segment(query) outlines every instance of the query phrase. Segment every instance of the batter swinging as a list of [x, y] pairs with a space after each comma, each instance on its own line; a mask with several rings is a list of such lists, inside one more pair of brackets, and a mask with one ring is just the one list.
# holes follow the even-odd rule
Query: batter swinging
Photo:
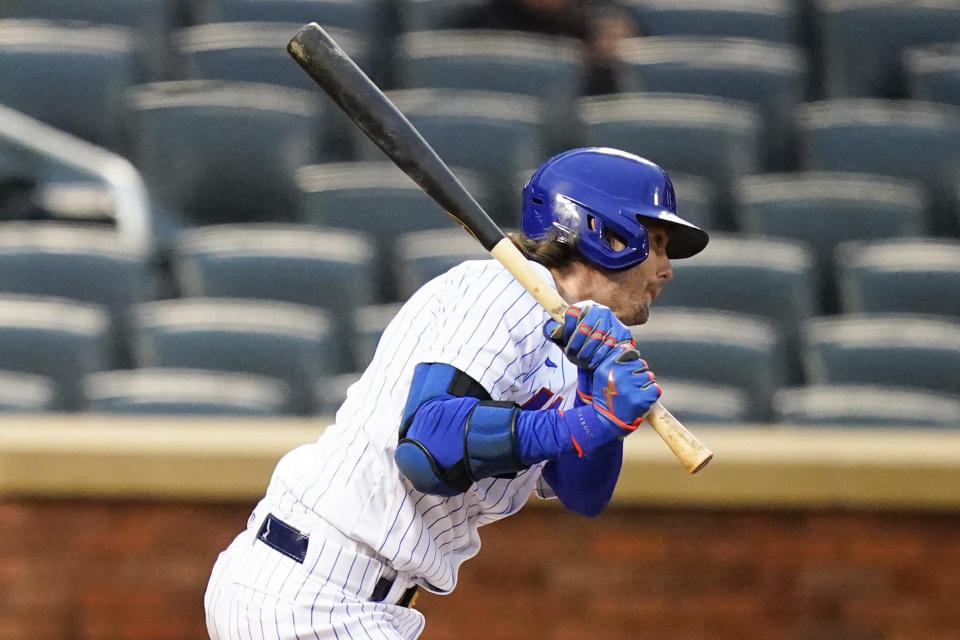
[[241, 533], [215, 563], [205, 598], [208, 629], [213, 640], [286, 639], [413, 640], [423, 631], [424, 616], [409, 606], [418, 589], [447, 594], [456, 586], [459, 565], [480, 550], [479, 527], [519, 511], [534, 489], [542, 497], [557, 497], [570, 510], [590, 516], [600, 513], [612, 495], [622, 464], [622, 443], [662, 392], [637, 351], [628, 326], [646, 322], [651, 304], [672, 274], [670, 259], [691, 257], [707, 246], [707, 233], [677, 216], [672, 183], [660, 166], [614, 149], [588, 148], [564, 152], [542, 164], [523, 189], [522, 234], [514, 241], [566, 300], [575, 303], [561, 328], [496, 260], [467, 261], [428, 283], [411, 297], [386, 329], [372, 361], [318, 441], [291, 451], [278, 463], [268, 489]]

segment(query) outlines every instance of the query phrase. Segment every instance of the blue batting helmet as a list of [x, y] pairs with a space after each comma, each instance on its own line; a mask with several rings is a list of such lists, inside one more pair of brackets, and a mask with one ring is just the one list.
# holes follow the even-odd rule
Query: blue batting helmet
[[[556, 233], [558, 240], [576, 240], [580, 253], [591, 262], [607, 269], [622, 269], [641, 263], [649, 253], [648, 233], [643, 224], [644, 219], [657, 220], [671, 229], [666, 256], [676, 259], [689, 257], [703, 250], [708, 241], [707, 232], [677, 216], [674, 190], [668, 174], [659, 166], [641, 157], [617, 149], [593, 147], [568, 150], [553, 157], [540, 166], [524, 187], [521, 220], [523, 233], [531, 239], [542, 239]], [[619, 238], [626, 247], [613, 247], [610, 242], [611, 236]]]

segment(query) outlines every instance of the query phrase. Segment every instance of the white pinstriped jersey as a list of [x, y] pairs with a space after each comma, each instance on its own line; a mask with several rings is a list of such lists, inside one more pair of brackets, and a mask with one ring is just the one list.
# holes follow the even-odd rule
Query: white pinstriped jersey
[[[301, 523], [320, 517], [347, 536], [372, 548], [398, 571], [413, 575], [418, 583], [434, 592], [448, 592], [455, 587], [459, 565], [480, 550], [477, 528], [518, 511], [540, 481], [540, 466], [532, 467], [511, 480], [489, 478], [476, 483], [464, 495], [446, 497], [420, 494], [401, 476], [393, 458], [402, 414], [415, 365], [422, 362], [448, 363], [477, 380], [495, 400], [514, 401], [531, 409], [572, 406], [576, 387], [576, 367], [565, 358], [560, 348], [545, 339], [542, 330], [548, 314], [497, 261], [467, 261], [432, 281], [415, 293], [385, 330], [371, 364], [350, 390], [334, 421], [317, 442], [297, 448], [279, 461], [266, 498]], [[534, 265], [552, 283], [548, 269]]]

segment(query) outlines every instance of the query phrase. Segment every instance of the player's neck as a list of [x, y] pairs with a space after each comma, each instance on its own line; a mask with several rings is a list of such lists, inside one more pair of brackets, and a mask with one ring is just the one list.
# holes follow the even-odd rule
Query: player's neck
[[551, 268], [550, 270], [556, 285], [558, 293], [569, 304], [591, 298], [591, 294], [594, 288], [595, 271], [587, 265], [580, 262], [575, 262], [563, 268]]

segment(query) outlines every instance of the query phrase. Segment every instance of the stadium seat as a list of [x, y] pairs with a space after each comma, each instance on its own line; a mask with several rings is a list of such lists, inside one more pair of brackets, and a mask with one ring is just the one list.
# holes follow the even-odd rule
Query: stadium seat
[[710, 182], [703, 178], [672, 171], [670, 175], [675, 191], [678, 214], [683, 218], [710, 232], [722, 228], [725, 223], [721, 218], [715, 201], [716, 197], [714, 190]]
[[867, 243], [845, 243], [838, 248], [838, 278], [841, 294], [842, 308], [845, 313], [915, 313], [951, 316], [960, 321], [960, 240], [941, 238], [911, 238]]
[[[538, 165], [546, 158], [545, 128], [537, 101], [527, 96], [500, 93], [430, 89], [414, 89], [388, 92], [388, 96], [434, 148], [440, 157], [450, 166], [475, 171], [483, 182], [488, 201], [481, 203], [495, 221], [507, 224], [515, 222], [516, 211], [510, 209], [514, 195], [508, 187], [522, 170]], [[361, 159], [383, 161], [383, 153], [367, 140], [363, 140]]]
[[160, 369], [113, 370], [91, 374], [84, 381], [86, 409], [91, 412], [115, 414], [215, 415], [228, 416], [270, 416], [291, 413], [286, 385], [279, 380], [258, 376], [190, 369]]
[[759, 317], [742, 314], [673, 307], [654, 308], [648, 323], [631, 328], [639, 351], [658, 377], [737, 387], [745, 393], [749, 401], [748, 418], [753, 421], [767, 421], [772, 417], [771, 400], [776, 389], [784, 384], [785, 368], [781, 339], [772, 323]]
[[382, 25], [384, 3], [374, 0], [212, 0], [212, 8], [206, 14], [210, 22], [272, 22], [295, 23], [301, 25], [311, 22], [316, 22], [325, 28], [345, 29], [372, 34], [377, 33]]
[[83, 23], [126, 27], [135, 31], [133, 46], [150, 79], [160, 79], [170, 71], [170, 55], [167, 38], [176, 21], [177, 0], [4, 0], [0, 5], [0, 18], [40, 19], [67, 23], [60, 26], [76, 27]]
[[912, 182], [865, 174], [817, 172], [794, 172], [790, 173], [748, 176], [740, 182], [737, 196], [738, 226], [748, 234], [784, 238], [805, 243], [814, 251], [820, 300], [824, 311], [837, 311], [838, 303], [835, 282], [834, 250], [841, 242], [921, 235], [928, 226], [925, 196], [921, 188]]
[[405, 32], [448, 29], [461, 26], [465, 12], [480, 9], [486, 5], [487, 0], [397, 0], [399, 30]]
[[388, 304], [371, 305], [359, 308], [355, 311], [352, 325], [355, 331], [354, 344], [354, 361], [358, 372], [366, 368], [372, 360], [381, 337], [386, 327], [395, 316], [401, 307], [401, 303], [386, 303]]
[[571, 100], [578, 95], [584, 71], [582, 49], [579, 41], [532, 33], [508, 31], [463, 29], [457, 30], [424, 31], [405, 33], [400, 38], [397, 51], [398, 85], [403, 88], [431, 88], [491, 91], [524, 95], [547, 100]]
[[762, 131], [762, 117], [759, 109], [742, 103], [713, 98], [674, 94], [638, 94], [583, 98], [580, 103], [580, 119], [584, 123], [586, 144], [619, 148], [652, 160], [670, 172], [686, 173], [708, 179], [715, 189], [719, 208], [724, 211], [729, 207], [733, 183], [740, 176], [758, 172], [762, 164], [760, 138]]
[[293, 405], [298, 413], [310, 414], [314, 411], [313, 382], [320, 376], [350, 370], [343, 361], [337, 344], [344, 341], [342, 332], [334, 333], [334, 325], [323, 311], [315, 308], [287, 303], [242, 299], [198, 299], [156, 301], [139, 305], [136, 314], [136, 337], [134, 345], [138, 367], [205, 369], [267, 376], [285, 381], [290, 388]]
[[960, 39], [960, 6], [953, 0], [926, 0], [922, 2], [892, 2], [888, 0], [820, 0], [817, 5], [825, 67], [825, 88], [829, 97], [852, 97], [856, 96], [899, 97], [903, 95], [903, 70], [900, 65], [902, 50], [907, 47]]
[[134, 122], [133, 137], [135, 162], [144, 174], [155, 201], [186, 216], [191, 223], [202, 223], [276, 220], [291, 221], [296, 219], [296, 193], [294, 175], [297, 168], [317, 161], [320, 123], [316, 97], [306, 92], [277, 86], [247, 83], [224, 83], [213, 81], [176, 81], [139, 86], [133, 91], [129, 100]]
[[121, 363], [127, 361], [126, 311], [133, 305], [155, 297], [158, 292], [158, 284], [145, 249], [132, 247], [114, 229], [43, 222], [0, 222], [0, 293], [8, 293], [58, 297], [100, 305], [110, 312], [116, 351]]
[[31, 375], [20, 372], [0, 371], [0, 413], [42, 413], [54, 410], [56, 398], [54, 381], [47, 376]]
[[0, 103], [93, 143], [116, 150], [122, 150], [123, 91], [140, 80], [132, 31], [124, 27], [75, 25], [36, 20], [0, 20]]
[[917, 180], [930, 190], [934, 208], [932, 214], [935, 231], [949, 233], [955, 231], [954, 213], [957, 206], [949, 192], [956, 185], [960, 150], [960, 107], [927, 102], [861, 99], [857, 100], [828, 100], [805, 105], [799, 116], [799, 134], [803, 167], [810, 170], [863, 172]]
[[777, 422], [794, 426], [813, 427], [841, 427], [845, 426], [911, 428], [943, 427], [956, 428], [960, 425], [960, 399], [946, 395], [916, 391], [905, 391], [901, 386], [891, 387], [866, 385], [834, 384], [780, 389], [774, 397], [775, 418]]
[[318, 415], [332, 417], [334, 416], [346, 398], [348, 388], [360, 379], [360, 373], [355, 372], [333, 376], [326, 376], [319, 379], [315, 386], [317, 407], [316, 411]]
[[793, 157], [793, 110], [806, 98], [807, 72], [803, 51], [797, 46], [754, 39], [734, 38], [710, 39], [674, 36], [670, 37], [639, 37], [623, 40], [618, 49], [618, 58], [625, 72], [633, 76], [632, 83], [646, 91], [660, 93], [696, 94], [752, 103], [762, 109], [766, 125], [765, 166], [772, 169], [789, 168], [796, 162]]
[[940, 45], [907, 49], [904, 53], [904, 63], [906, 71], [909, 97], [918, 100], [945, 103], [960, 106], [960, 44], [954, 43], [949, 45]]
[[[216, 225], [188, 230], [181, 234], [175, 246], [174, 272], [182, 295], [190, 297], [247, 298], [278, 301], [312, 306], [325, 310], [339, 326], [349, 327], [354, 309], [374, 302], [373, 248], [370, 242], [357, 233], [295, 225], [251, 225]], [[349, 339], [338, 342], [344, 362], [349, 362]]]
[[658, 381], [663, 390], [662, 402], [676, 418], [685, 424], [696, 423], [739, 425], [753, 421], [756, 417], [751, 414], [751, 402], [747, 393], [736, 387], [675, 379], [664, 379], [658, 375]]
[[[268, 22], [225, 22], [196, 25], [178, 30], [172, 36], [173, 45], [183, 60], [183, 73], [190, 78], [271, 84], [318, 92], [317, 84], [291, 58], [284, 47], [302, 23]], [[328, 33], [360, 67], [370, 74], [372, 70], [369, 64], [369, 46], [360, 33], [339, 29], [329, 29]], [[269, 2], [259, 2], [253, 4], [272, 4]], [[335, 108], [330, 101], [331, 109]]]
[[738, 235], [713, 235], [710, 240], [709, 249], [689, 259], [673, 262], [674, 279], [666, 284], [656, 302], [653, 313], [661, 306], [709, 309], [761, 316], [772, 323], [783, 338], [787, 364], [788, 380], [798, 381], [802, 373], [799, 363], [799, 322], [819, 314], [815, 265], [813, 256], [803, 245], [785, 240], [745, 237]]
[[[398, 296], [395, 270], [397, 260], [396, 241], [401, 234], [415, 231], [458, 227], [453, 219], [409, 177], [391, 162], [351, 162], [313, 165], [301, 168], [295, 175], [300, 195], [300, 214], [303, 222], [324, 227], [346, 229], [361, 232], [377, 244], [374, 258], [377, 274], [377, 293], [381, 300], [395, 300]], [[461, 181], [478, 200], [487, 201], [479, 176], [467, 170], [457, 169]]]
[[724, 3], [708, 0], [624, 0], [624, 6], [635, 15], [641, 26], [643, 34], [653, 36], [689, 36], [754, 38], [786, 43], [797, 41], [798, 36], [798, 17], [793, 4], [788, 0], [738, 0], [738, 2]]
[[428, 281], [466, 260], [477, 259], [487, 259], [491, 257], [475, 239], [459, 229], [415, 232], [398, 237], [397, 278], [401, 299], [406, 299]]
[[113, 368], [116, 364], [111, 347], [109, 317], [105, 310], [98, 306], [49, 297], [2, 295], [0, 299], [0, 370], [45, 376], [53, 381], [56, 387], [55, 396], [51, 404], [57, 410], [76, 411], [82, 406], [81, 379], [88, 373]]
[[837, 317], [816, 318], [807, 322], [805, 329], [805, 351], [804, 362], [808, 383], [821, 384], [839, 383], [868, 384], [923, 389], [960, 395], [960, 321], [950, 321], [931, 316], [908, 314], [847, 314]]

